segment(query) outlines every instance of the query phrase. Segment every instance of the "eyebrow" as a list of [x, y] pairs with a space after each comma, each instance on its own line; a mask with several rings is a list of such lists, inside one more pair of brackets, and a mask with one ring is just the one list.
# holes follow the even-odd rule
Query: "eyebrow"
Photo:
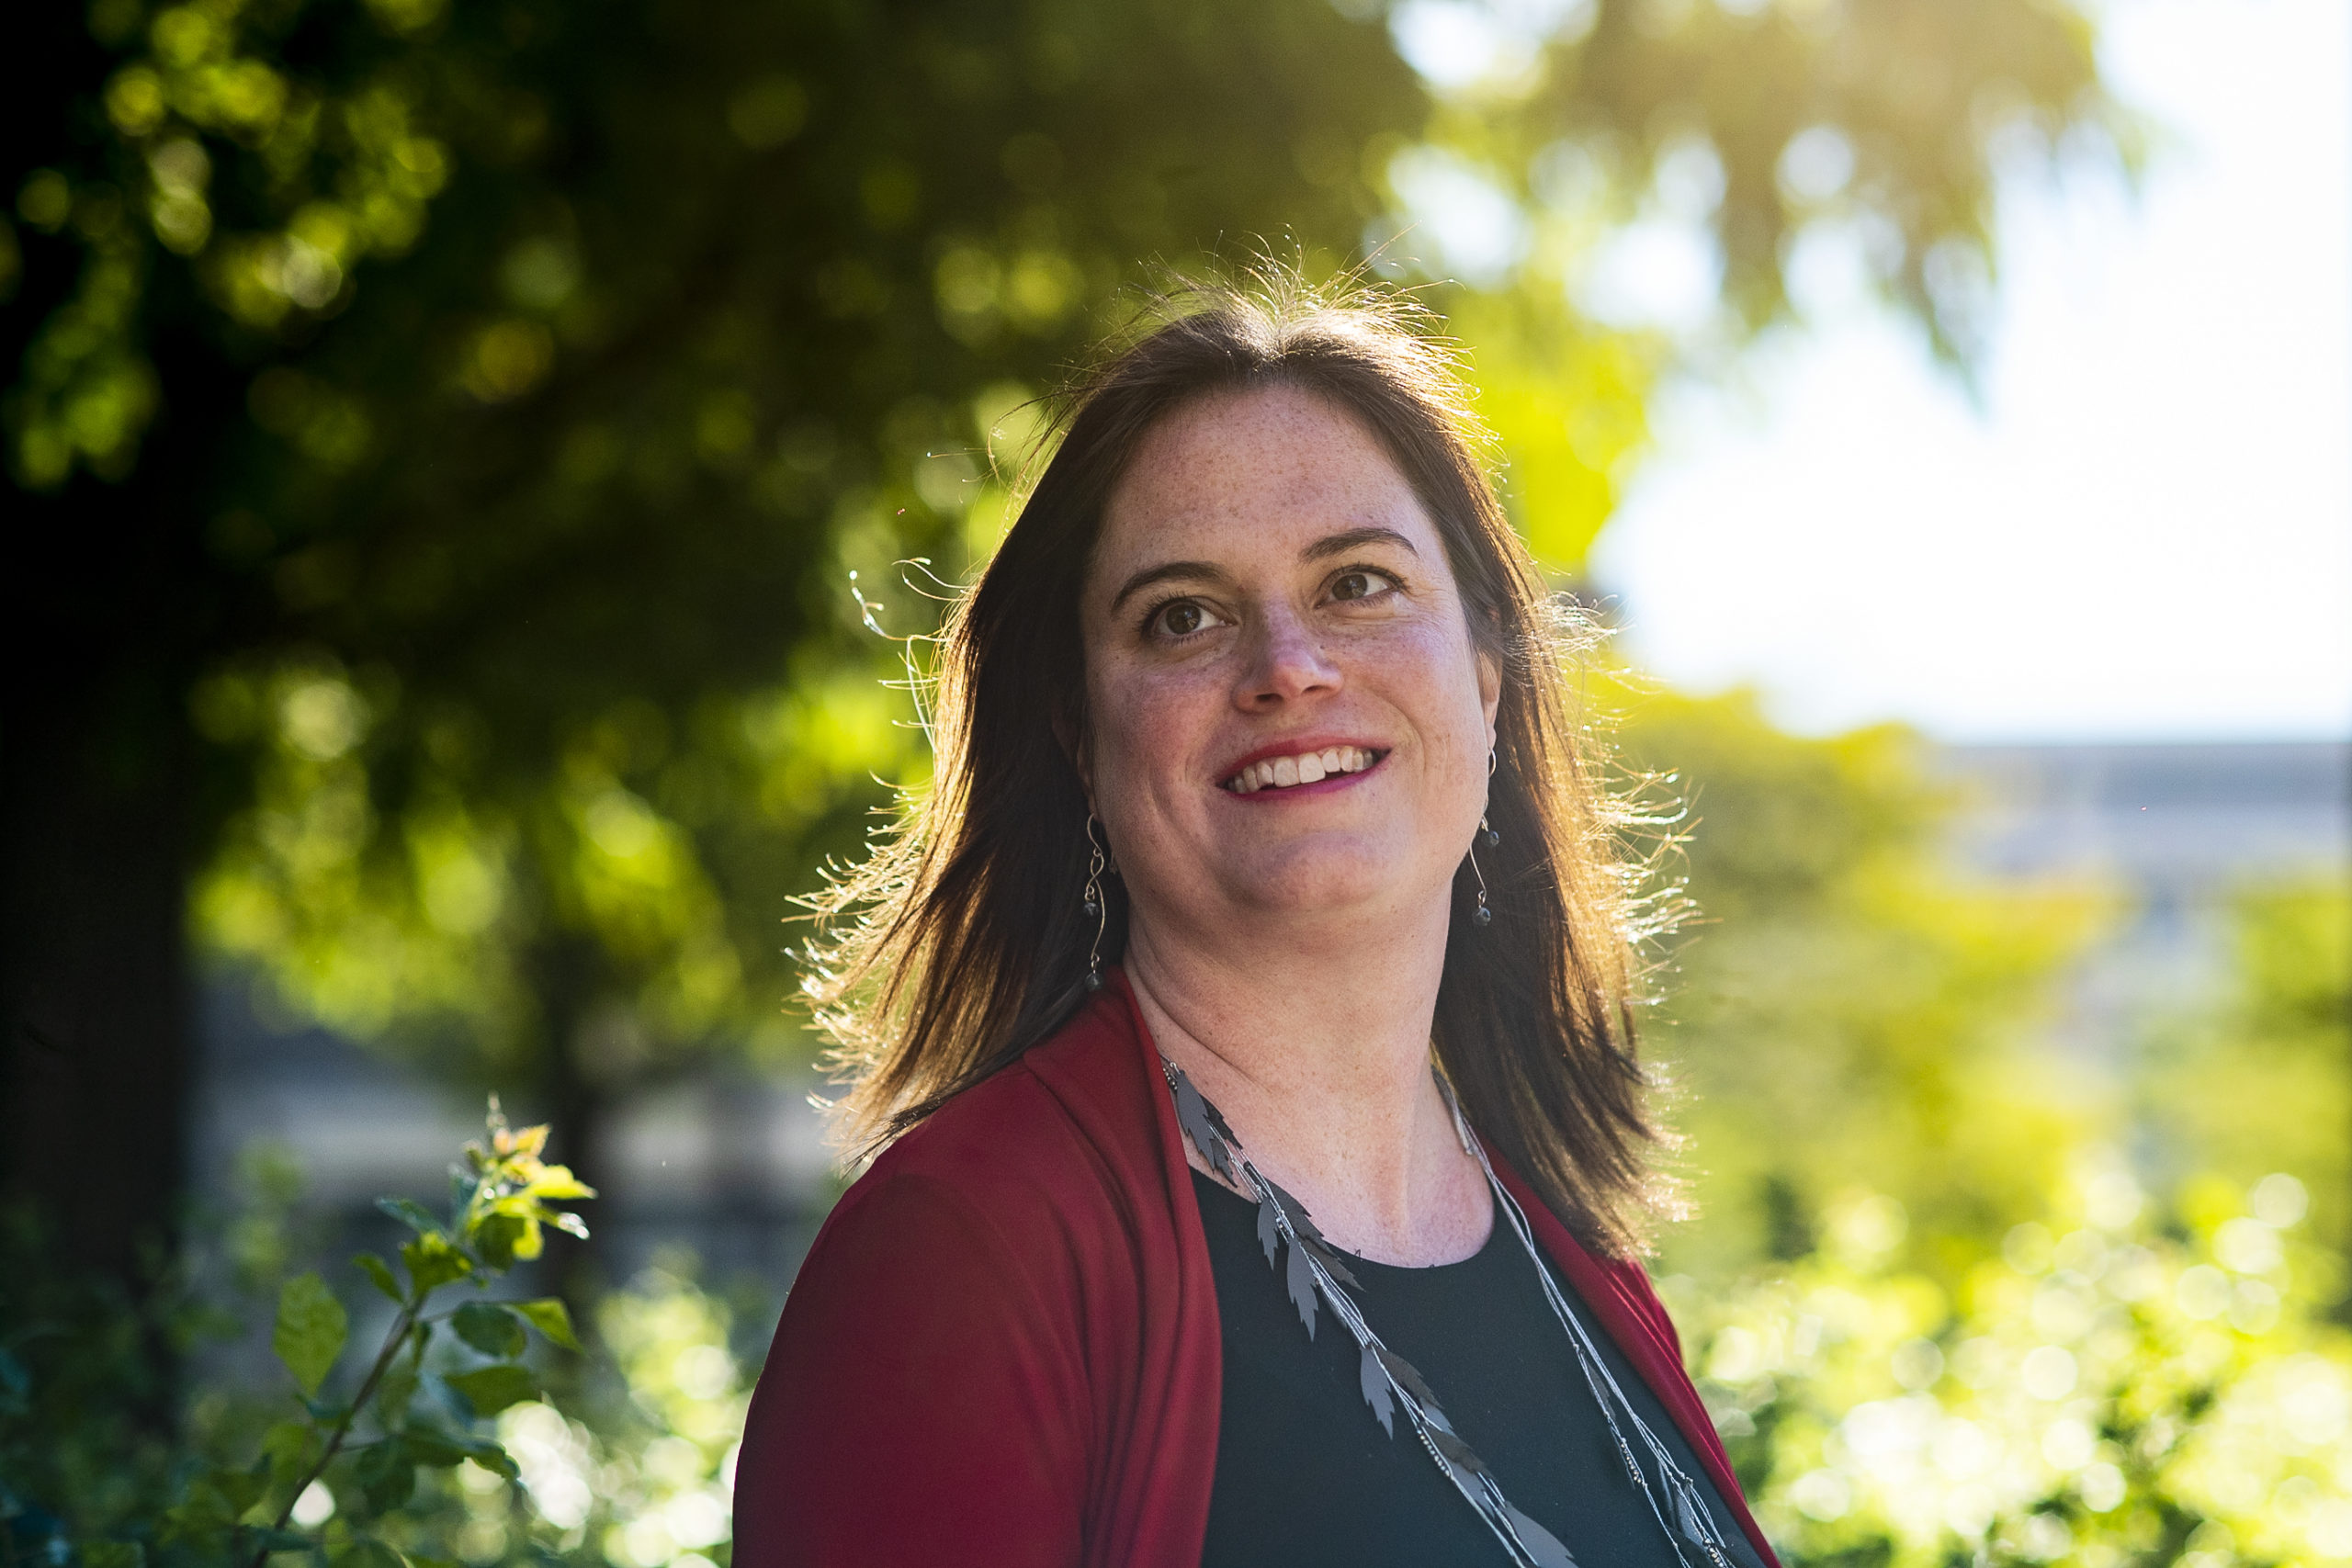
[[[1394, 545], [1418, 558], [1419, 552], [1409, 539], [1396, 530], [1383, 526], [1364, 526], [1328, 535], [1311, 543], [1300, 553], [1302, 561], [1312, 562], [1340, 556], [1372, 544]], [[1172, 581], [1210, 581], [1227, 579], [1228, 574], [1213, 563], [1193, 560], [1165, 562], [1136, 572], [1122, 585], [1110, 604], [1114, 614], [1133, 595], [1157, 583]]]
[[1419, 552], [1408, 538], [1397, 530], [1383, 526], [1364, 526], [1329, 535], [1310, 544], [1301, 554], [1302, 560], [1314, 561], [1346, 554], [1369, 545], [1377, 544], [1394, 545], [1418, 558]]

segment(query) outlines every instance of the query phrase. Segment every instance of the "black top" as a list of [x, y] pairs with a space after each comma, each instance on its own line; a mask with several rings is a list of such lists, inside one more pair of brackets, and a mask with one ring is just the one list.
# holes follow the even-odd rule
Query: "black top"
[[[1203, 1568], [1332, 1563], [1362, 1568], [1504, 1563], [1504, 1548], [1418, 1441], [1400, 1409], [1392, 1439], [1360, 1395], [1358, 1349], [1347, 1328], [1319, 1302], [1312, 1342], [1257, 1240], [1254, 1205], [1196, 1171], [1193, 1178], [1215, 1277], [1223, 1347], [1222, 1413]], [[1430, 1268], [1402, 1268], [1347, 1258], [1363, 1288], [1351, 1292], [1375, 1334], [1422, 1373], [1457, 1430], [1487, 1463], [1510, 1501], [1553, 1532], [1586, 1568], [1673, 1568], [1677, 1554], [1615, 1453], [1599, 1405], [1508, 1218], [1498, 1212], [1487, 1243], [1469, 1260]], [[1738, 1568], [1762, 1565], [1667, 1412], [1604, 1332], [1591, 1331], [1611, 1372], [1683, 1471], [1695, 1479]], [[1669, 1506], [1648, 1457], [1628, 1429], [1661, 1506]], [[1572, 1311], [1584, 1307], [1571, 1284], [1553, 1273]], [[1704, 1553], [1685, 1543], [1686, 1560], [1703, 1568]]]

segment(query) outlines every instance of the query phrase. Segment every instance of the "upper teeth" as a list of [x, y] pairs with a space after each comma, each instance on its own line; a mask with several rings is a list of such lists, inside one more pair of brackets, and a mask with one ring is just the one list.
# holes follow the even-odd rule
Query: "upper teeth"
[[1314, 783], [1332, 774], [1363, 771], [1373, 763], [1374, 753], [1364, 748], [1344, 746], [1256, 761], [1242, 769], [1226, 786], [1237, 794], [1246, 794], [1271, 787], [1278, 788]]

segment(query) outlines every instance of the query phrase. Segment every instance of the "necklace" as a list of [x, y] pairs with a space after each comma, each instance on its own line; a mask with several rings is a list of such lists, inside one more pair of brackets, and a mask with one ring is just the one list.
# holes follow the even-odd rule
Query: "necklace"
[[[1393, 1439], [1399, 1407], [1424, 1450], [1489, 1528], [1514, 1563], [1528, 1568], [1577, 1568], [1565, 1544], [1509, 1501], [1491, 1471], [1453, 1428], [1421, 1374], [1379, 1339], [1345, 1288], [1361, 1286], [1299, 1201], [1250, 1163], [1223, 1116], [1171, 1061], [1161, 1058], [1182, 1132], [1216, 1175], [1257, 1205], [1257, 1236], [1271, 1269], [1286, 1247], [1285, 1287], [1310, 1339], [1315, 1334], [1318, 1300], [1342, 1323], [1360, 1347], [1359, 1389], [1371, 1412]], [[1482, 1145], [1471, 1134], [1450, 1086], [1436, 1078], [1463, 1146], [1482, 1168], [1496, 1202], [1533, 1264], [1548, 1303], [1566, 1331], [1581, 1371], [1598, 1403], [1631, 1483], [1644, 1497], [1679, 1562], [1690, 1565], [1686, 1541], [1711, 1568], [1732, 1568], [1728, 1549], [1702, 1500], [1701, 1491], [1630, 1402], [1537, 1252], [1522, 1209], [1498, 1179]], [[1629, 1427], [1657, 1474], [1656, 1486], [1624, 1435]]]

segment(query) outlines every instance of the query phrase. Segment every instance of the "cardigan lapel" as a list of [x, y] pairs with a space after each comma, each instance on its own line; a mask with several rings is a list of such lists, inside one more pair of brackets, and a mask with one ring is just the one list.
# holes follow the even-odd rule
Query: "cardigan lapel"
[[1662, 1404], [1738, 1519], [1747, 1539], [1770, 1568], [1778, 1568], [1778, 1559], [1750, 1511], [1717, 1433], [1684, 1368], [1679, 1344], [1668, 1316], [1639, 1264], [1629, 1259], [1603, 1265], [1579, 1244], [1498, 1150], [1486, 1144], [1496, 1172], [1520, 1203], [1538, 1241], [1567, 1277], [1578, 1295]]
[[[1114, 1280], [1079, 1304], [1081, 1338], [1106, 1347], [1094, 1419], [1105, 1448], [1091, 1492], [1084, 1568], [1187, 1568], [1198, 1562], [1208, 1516], [1221, 1412], [1222, 1348], [1213, 1270], [1173, 1111], [1159, 1073], [1159, 1055], [1122, 969], [1113, 967], [1102, 987], [1056, 1036], [1027, 1052], [1023, 1066], [1059, 1101], [1098, 1163], [1079, 1225], [1104, 1258], [1122, 1258], [1134, 1272], [1120, 1289]], [[1114, 1301], [1133, 1305], [1133, 1322], [1111, 1307]]]

